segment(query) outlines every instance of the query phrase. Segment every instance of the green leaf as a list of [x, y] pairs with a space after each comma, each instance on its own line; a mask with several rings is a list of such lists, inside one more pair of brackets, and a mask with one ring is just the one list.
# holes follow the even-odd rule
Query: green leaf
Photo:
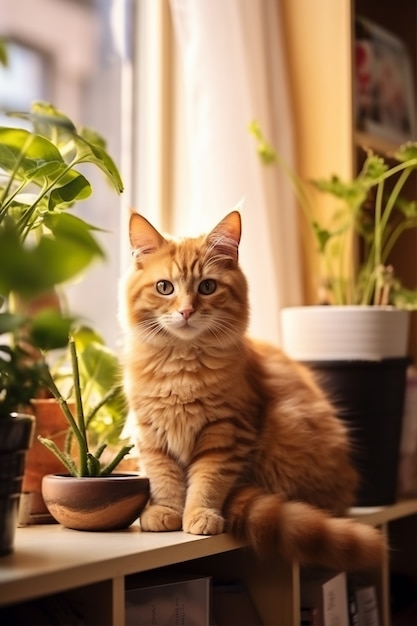
[[396, 201], [395, 207], [402, 212], [406, 218], [417, 218], [417, 202], [414, 200], [409, 200], [403, 197], [398, 197]]
[[99, 459], [89, 452], [88, 454], [87, 452], [87, 460], [88, 476], [93, 477], [99, 476], [100, 475], [101, 465]]
[[85, 139], [88, 143], [93, 144], [105, 150], [107, 145], [106, 140], [98, 133], [90, 128], [86, 127], [79, 127], [78, 132], [81, 138]]
[[82, 356], [82, 376], [99, 386], [102, 390], [107, 391], [113, 387], [117, 376], [120, 374], [118, 361], [113, 352], [106, 346], [92, 341], [83, 351]]
[[367, 192], [366, 185], [362, 184], [362, 182], [357, 180], [350, 182], [343, 182], [338, 176], [334, 175], [328, 180], [322, 179], [315, 180], [311, 182], [315, 188], [322, 192], [330, 194], [337, 198], [344, 200], [351, 206], [359, 206], [366, 198]]
[[249, 125], [248, 129], [250, 133], [255, 137], [257, 144], [257, 153], [261, 160], [265, 165], [269, 165], [275, 163], [277, 160], [277, 153], [273, 148], [265, 139], [262, 133], [260, 126], [258, 122], [254, 120]]
[[73, 335], [76, 345], [77, 353], [82, 353], [88, 346], [92, 342], [94, 342], [103, 345], [105, 343], [103, 338], [97, 331], [90, 327], [86, 326], [79, 326], [74, 330]]
[[82, 137], [77, 135], [74, 139], [77, 149], [77, 161], [79, 162], [92, 163], [102, 170], [117, 192], [122, 194], [124, 187], [119, 172], [114, 162], [104, 149], [98, 145], [91, 143]]
[[14, 114], [20, 117], [24, 117], [32, 122], [36, 135], [42, 135], [45, 140], [55, 145], [60, 157], [63, 154], [67, 156], [67, 161], [85, 162], [94, 164], [103, 171], [118, 193], [123, 192], [123, 184], [117, 167], [105, 149], [105, 142], [101, 136], [93, 130], [85, 128], [80, 129], [81, 134], [77, 134], [77, 129], [69, 118], [47, 102], [33, 102], [31, 112], [27, 114]]
[[23, 325], [26, 320], [26, 317], [20, 314], [15, 314], [7, 312], [2, 312], [4, 313], [0, 313], [0, 334], [11, 333], [18, 329]]
[[391, 301], [396, 307], [409, 310], [417, 310], [417, 290], [411, 290], [404, 287], [398, 281], [394, 281], [394, 282], [391, 294]]
[[398, 161], [403, 162], [415, 160], [417, 165], [417, 142], [407, 142], [401, 146], [395, 153], [395, 157]]
[[38, 435], [38, 439], [45, 447], [49, 449], [51, 453], [55, 455], [58, 459], [72, 476], [78, 476], [79, 474], [78, 470], [74, 461], [69, 454], [64, 451], [61, 451], [57, 446], [54, 441], [40, 435]]
[[97, 228], [75, 215], [68, 213], [61, 213], [56, 215], [55, 214], [45, 215], [44, 222], [46, 226], [60, 243], [65, 245], [69, 248], [68, 253], [72, 248], [74, 257], [78, 254], [81, 258], [89, 258], [91, 262], [95, 258], [105, 259], [105, 255], [99, 243], [91, 233], [98, 230]]
[[[90, 415], [94, 412], [94, 416], [89, 427], [99, 440], [103, 438], [110, 443], [117, 443], [124, 425], [127, 414], [127, 402], [122, 383], [122, 374], [119, 358], [104, 343], [102, 337], [89, 327], [82, 327], [75, 330], [72, 335], [76, 344], [81, 379], [83, 390], [83, 399], [90, 422]], [[97, 406], [105, 395], [107, 398], [105, 404], [95, 413]]]
[[358, 180], [368, 189], [377, 184], [388, 170], [388, 166], [385, 162], [383, 158], [370, 152], [367, 157], [365, 161], [361, 171], [358, 176]]
[[76, 129], [74, 124], [69, 117], [64, 114], [51, 104], [44, 101], [34, 101], [31, 106], [30, 118], [32, 121], [35, 128], [39, 133], [41, 129], [43, 136], [48, 136], [48, 133], [52, 135], [51, 128], [57, 127], [65, 130], [66, 132], [75, 133]]
[[44, 165], [56, 162], [53, 167], [58, 167], [60, 163], [65, 164], [57, 147], [46, 138], [23, 129], [10, 128], [0, 127], [0, 167], [8, 173], [14, 173], [15, 178], [19, 180], [30, 180], [37, 181], [36, 172]]
[[20, 240], [15, 229], [0, 229], [0, 293], [4, 296], [14, 291], [24, 297], [29, 297], [72, 279], [79, 274], [96, 258], [104, 256], [101, 249], [89, 232], [88, 226], [74, 216], [63, 214], [53, 228], [53, 235], [42, 235], [37, 243], [31, 247], [23, 244]]
[[318, 244], [320, 252], [324, 251], [328, 242], [332, 238], [332, 234], [328, 230], [321, 228], [317, 221], [312, 224], [314, 234], [315, 234]]
[[48, 206], [49, 210], [53, 210], [57, 208], [64, 208], [71, 205], [76, 201], [84, 200], [90, 196], [92, 192], [92, 189], [90, 184], [84, 176], [72, 170], [63, 180], [64, 184], [61, 184], [51, 191], [49, 198], [49, 202]]
[[76, 128], [70, 119], [49, 103], [41, 101], [36, 101], [32, 103], [30, 112], [8, 112], [9, 116], [27, 120], [31, 123], [35, 134], [41, 135], [57, 146], [60, 152], [69, 155], [69, 161], [74, 155], [74, 151], [73, 136], [76, 132]]
[[75, 318], [71, 317], [62, 316], [59, 311], [52, 309], [43, 309], [31, 319], [29, 330], [29, 337], [34, 346], [42, 350], [47, 351], [65, 347], [68, 343], [71, 328], [73, 327]]
[[66, 170], [65, 164], [59, 161], [55, 161], [51, 162], [47, 162], [39, 166], [37, 166], [31, 171], [26, 171], [26, 176], [28, 180], [32, 180], [36, 181], [36, 179], [40, 180], [42, 185], [44, 180], [48, 180], [51, 181], [55, 179]]
[[7, 67], [9, 59], [8, 60], [8, 55], [6, 42], [2, 39], [0, 39], [0, 64], [6, 67]]

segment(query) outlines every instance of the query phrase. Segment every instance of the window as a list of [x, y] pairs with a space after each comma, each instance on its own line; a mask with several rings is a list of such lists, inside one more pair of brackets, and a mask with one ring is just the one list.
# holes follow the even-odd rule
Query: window
[[[128, 204], [130, 171], [131, 101], [131, 57], [129, 28], [133, 21], [134, 2], [127, 0], [20, 0], [18, 12], [14, 0], [0, 0], [1, 23], [0, 35], [8, 44], [9, 67], [0, 69], [0, 109], [27, 110], [32, 101], [40, 99], [50, 102], [73, 120], [75, 124], [92, 127], [106, 139], [108, 151], [118, 166], [125, 184], [125, 191], [121, 198], [110, 188], [99, 171], [91, 170], [85, 172], [94, 187], [91, 199], [78, 204], [75, 210], [83, 215], [85, 219], [106, 231], [100, 238], [107, 255], [107, 262], [89, 269], [82, 281], [66, 289], [70, 311], [82, 316], [100, 332], [111, 347], [117, 348], [120, 332], [117, 319], [117, 288], [122, 262], [121, 248], [123, 209]], [[0, 123], [10, 125], [17, 122], [1, 114]]]
[[[46, 56], [39, 51], [15, 42], [9, 42], [7, 46], [8, 58], [9, 59], [7, 68], [3, 68], [0, 74], [0, 102], [2, 110], [27, 110], [33, 100], [48, 99], [47, 81], [48, 77], [48, 61]], [[1, 125], [10, 125], [13, 123], [10, 118], [2, 114], [1, 119]]]

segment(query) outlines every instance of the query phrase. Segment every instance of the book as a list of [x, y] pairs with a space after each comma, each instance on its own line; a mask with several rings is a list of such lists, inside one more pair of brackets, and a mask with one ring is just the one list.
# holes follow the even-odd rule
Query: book
[[301, 588], [301, 605], [302, 615], [306, 615], [309, 609], [314, 626], [349, 626], [348, 592], [347, 587], [347, 578], [345, 572], [335, 574], [330, 572], [325, 572], [317, 570], [316, 572], [310, 572], [308, 576], [303, 578]]
[[356, 595], [356, 588], [354, 584], [350, 581], [348, 581], [348, 602], [349, 618], [349, 622], [350, 626], [360, 626]]
[[372, 584], [368, 586], [358, 587], [356, 590], [356, 597], [358, 616], [358, 626], [380, 626], [379, 615], [375, 588]]
[[358, 129], [396, 143], [403, 143], [414, 138], [415, 132], [414, 113], [415, 109], [414, 94], [414, 84], [411, 66], [411, 60], [405, 42], [393, 33], [366, 18], [358, 17], [356, 21], [355, 52], [355, 80], [356, 124]]
[[210, 626], [210, 611], [211, 577], [182, 577], [163, 582], [153, 581], [154, 583], [125, 591], [125, 626], [149, 626], [153, 624], [160, 626]]
[[245, 587], [239, 582], [222, 583], [214, 582], [212, 586], [212, 626], [261, 626], [262, 623], [254, 605]]

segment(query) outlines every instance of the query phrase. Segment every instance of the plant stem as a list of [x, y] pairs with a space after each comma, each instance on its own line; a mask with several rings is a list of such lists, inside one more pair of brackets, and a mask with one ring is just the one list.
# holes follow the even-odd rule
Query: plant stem
[[130, 451], [134, 446], [132, 443], [131, 445], [124, 446], [117, 454], [110, 463], [101, 469], [100, 475], [103, 476], [111, 474], [112, 472], [120, 462]]
[[387, 239], [384, 245], [382, 256], [382, 263], [385, 264], [390, 253], [392, 249], [402, 232], [406, 230], [417, 226], [417, 218], [413, 218], [402, 221], [398, 224], [393, 230]]
[[50, 390], [54, 397], [58, 402], [76, 438], [79, 450], [79, 461], [80, 465], [76, 475], [83, 476], [87, 475], [87, 459], [88, 449], [85, 437], [84, 436], [72, 414], [66, 401], [57, 387], [52, 377], [46, 364], [43, 370], [43, 380]]
[[50, 184], [45, 186], [41, 192], [37, 197], [35, 201], [27, 210], [24, 214], [19, 222], [19, 226], [21, 229], [22, 239], [25, 240], [31, 229], [29, 221], [42, 199], [51, 191], [52, 191], [58, 182], [79, 163], [79, 159], [74, 159], [71, 163], [66, 165], [66, 167], [59, 175], [54, 178]]
[[396, 182], [391, 192], [387, 201], [383, 215], [381, 221], [381, 228], [382, 234], [386, 228], [391, 214], [399, 195], [407, 180], [411, 173], [411, 171], [407, 170], [402, 172], [400, 176]]
[[375, 207], [375, 214], [374, 237], [374, 267], [376, 268], [381, 265], [382, 237], [382, 205], [384, 186], [384, 181], [381, 181], [377, 188]]
[[87, 462], [87, 456], [89, 452], [88, 448], [86, 428], [84, 416], [83, 405], [80, 384], [80, 378], [77, 354], [76, 351], [75, 341], [72, 336], [69, 341], [69, 346], [71, 358], [74, 386], [74, 391], [76, 406], [78, 425], [78, 430], [80, 434], [79, 444], [80, 454], [80, 465], [81, 475], [88, 475]]
[[66, 452], [62, 452], [56, 445], [53, 441], [47, 438], [38, 435], [38, 440], [55, 455], [68, 471], [71, 475], [75, 476], [79, 475], [78, 474], [77, 468], [72, 458]]
[[7, 214], [9, 207], [13, 200], [25, 187], [28, 183], [27, 181], [23, 181], [8, 197], [4, 193], [0, 202], [0, 221], [1, 223]]

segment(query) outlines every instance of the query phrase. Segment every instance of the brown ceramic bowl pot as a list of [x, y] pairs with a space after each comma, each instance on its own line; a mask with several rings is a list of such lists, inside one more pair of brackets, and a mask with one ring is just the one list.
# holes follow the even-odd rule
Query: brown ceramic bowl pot
[[47, 508], [56, 521], [68, 528], [79, 530], [98, 531], [107, 531], [127, 528], [139, 517], [149, 498], [149, 479], [132, 473], [114, 474], [104, 477], [73, 477], [67, 474], [50, 474], [43, 477], [42, 484], [42, 494]]

